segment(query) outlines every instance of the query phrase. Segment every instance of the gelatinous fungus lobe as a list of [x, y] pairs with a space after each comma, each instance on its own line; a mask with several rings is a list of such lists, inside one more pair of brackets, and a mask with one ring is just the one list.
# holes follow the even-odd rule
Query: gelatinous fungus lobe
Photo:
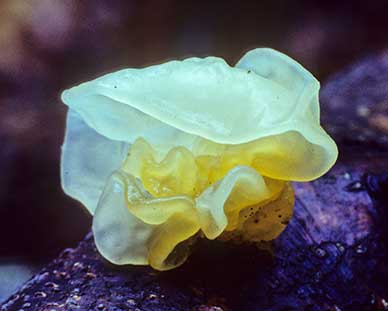
[[82, 202], [93, 216], [93, 229], [97, 248], [103, 256], [113, 263], [149, 265], [158, 270], [166, 270], [179, 266], [187, 259], [191, 245], [197, 237], [256, 242], [273, 240], [281, 233], [292, 216], [294, 201], [291, 181], [308, 181], [319, 177], [333, 165], [337, 157], [337, 149], [334, 142], [320, 126], [318, 93], [320, 84], [307, 70], [286, 55], [271, 49], [256, 49], [249, 52], [233, 67], [218, 57], [191, 58], [138, 69], [124, 69], [81, 84], [63, 92], [62, 99], [69, 107], [65, 139], [62, 149], [62, 186], [66, 193]]

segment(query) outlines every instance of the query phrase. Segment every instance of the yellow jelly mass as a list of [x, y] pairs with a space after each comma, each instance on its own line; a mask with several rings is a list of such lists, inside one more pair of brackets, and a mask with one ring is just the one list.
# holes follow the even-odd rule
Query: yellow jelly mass
[[222, 240], [247, 241], [255, 242], [270, 241], [276, 238], [285, 228], [291, 219], [293, 210], [292, 206], [294, 206], [294, 193], [290, 183], [286, 183], [284, 187], [278, 195], [276, 199], [269, 202], [263, 202], [245, 209], [240, 212], [239, 225], [234, 231], [227, 231], [220, 237]]
[[300, 133], [291, 131], [284, 134], [265, 137], [248, 143], [233, 145], [222, 145], [203, 139], [198, 139], [192, 153], [186, 147], [176, 147], [171, 149], [162, 161], [158, 162], [155, 158], [156, 153], [148, 143], [142, 138], [137, 139], [132, 146], [130, 153], [123, 166], [124, 170], [141, 179], [145, 188], [155, 197], [162, 197], [181, 194], [197, 197], [209, 185], [221, 179], [233, 168], [239, 165], [244, 165], [254, 168], [260, 175], [277, 180], [301, 180], [317, 177], [314, 168], [319, 167], [324, 160], [318, 146], [307, 142]]
[[193, 200], [186, 196], [178, 196], [167, 198], [154, 198], [150, 197], [135, 178], [124, 173], [124, 179], [126, 184], [128, 203], [128, 208], [133, 215], [149, 225], [155, 226], [155, 229], [149, 239], [145, 242], [149, 250], [148, 259], [150, 265], [160, 270], [164, 270], [175, 267], [177, 263], [183, 262], [188, 257], [188, 252], [179, 258], [174, 258], [173, 263], [169, 264], [167, 259], [174, 250], [177, 244], [188, 239], [200, 230]]
[[280, 52], [265, 48], [250, 51], [233, 67], [218, 57], [191, 58], [138, 69], [132, 68], [120, 70], [81, 84], [63, 92], [62, 99], [69, 107], [65, 139], [62, 149], [61, 168], [61, 182], [66, 193], [82, 202], [93, 216], [93, 231], [97, 247], [101, 254], [112, 263], [149, 265], [159, 270], [171, 269], [183, 263], [189, 254], [190, 246], [197, 236], [258, 242], [273, 239], [281, 233], [292, 214], [294, 196], [289, 181], [309, 181], [320, 177], [334, 164], [338, 152], [335, 143], [319, 125], [319, 82], [297, 62]]
[[[177, 247], [197, 233], [202, 232], [208, 238], [232, 239], [256, 242], [272, 240], [282, 232], [286, 223], [291, 217], [294, 204], [292, 186], [286, 181], [272, 178], [277, 172], [274, 162], [279, 157], [285, 157], [287, 152], [278, 146], [287, 138], [281, 138], [273, 140], [261, 139], [254, 142], [238, 145], [221, 145], [202, 139], [198, 140], [192, 151], [180, 146], [172, 148], [161, 161], [157, 160], [156, 152], [143, 138], [139, 138], [132, 145], [128, 156], [120, 170], [126, 177], [127, 207], [132, 214], [146, 224], [157, 227], [146, 242], [149, 250], [148, 259], [149, 264], [159, 270], [170, 269], [182, 263], [188, 255], [188, 247], [183, 251], [177, 252]], [[298, 156], [298, 151], [287, 153], [290, 163], [285, 165], [294, 166]], [[263, 169], [270, 177], [264, 176], [260, 170], [266, 165], [275, 167], [274, 171]], [[290, 140], [299, 138], [291, 133]], [[178, 258], [173, 258], [175, 253], [180, 253]], [[278, 148], [277, 154], [273, 149]], [[273, 158], [267, 155], [272, 154]]]
[[[224, 145], [219, 154], [194, 156], [194, 154], [185, 147], [176, 147], [171, 149], [162, 161], [158, 162], [155, 158], [155, 151], [143, 138], [139, 138], [134, 143], [127, 158], [122, 167], [124, 171], [133, 175], [140, 179], [145, 189], [154, 197], [169, 197], [179, 195], [186, 195], [190, 197], [197, 197], [210, 185], [220, 180], [234, 167], [243, 165], [253, 167], [259, 174], [264, 175], [260, 170], [262, 168], [261, 161], [265, 156], [266, 151], [264, 147], [271, 149], [265, 143], [265, 139], [261, 139], [255, 143], [250, 143], [239, 145]], [[257, 192], [256, 188], [249, 196], [242, 197], [241, 193], [248, 192], [246, 188], [233, 191], [240, 196], [239, 200], [235, 200], [234, 204], [247, 206], [256, 203], [256, 199], [250, 201], [249, 197], [254, 197]], [[278, 193], [283, 189], [284, 182], [267, 177], [264, 178], [271, 188], [271, 192]], [[272, 162], [277, 160], [275, 155], [273, 158], [269, 157], [267, 162]], [[208, 145], [214, 143], [204, 140], [199, 143]], [[280, 151], [279, 157], [285, 157], [286, 149], [283, 154]], [[272, 149], [267, 152], [273, 154]], [[275, 144], [272, 148], [278, 148]]]

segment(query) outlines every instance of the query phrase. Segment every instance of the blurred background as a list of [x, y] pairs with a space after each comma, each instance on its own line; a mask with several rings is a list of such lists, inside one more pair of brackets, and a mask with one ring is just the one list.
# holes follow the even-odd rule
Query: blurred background
[[300, 62], [323, 82], [330, 75], [362, 57], [387, 48], [388, 20], [386, 16], [388, 1], [344, 1], [274, 0], [246, 1], [229, 0], [219, 1], [93, 0], [88, 1], [68, 0], [0, 0], [0, 301], [5, 298], [38, 269], [65, 248], [74, 246], [90, 229], [91, 219], [79, 204], [64, 195], [60, 187], [59, 169], [60, 147], [63, 139], [66, 109], [59, 99], [61, 91], [75, 84], [124, 67], [141, 67], [177, 58], [212, 55], [222, 57], [233, 65], [248, 49], [264, 46], [272, 47], [288, 54]]

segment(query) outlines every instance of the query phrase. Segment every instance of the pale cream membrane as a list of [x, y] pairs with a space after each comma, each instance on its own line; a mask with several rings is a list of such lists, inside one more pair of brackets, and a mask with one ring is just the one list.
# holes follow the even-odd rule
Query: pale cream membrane
[[83, 203], [94, 217], [93, 228], [97, 248], [106, 259], [117, 264], [148, 264], [159, 270], [166, 270], [179, 266], [187, 259], [191, 245], [198, 236], [256, 242], [272, 240], [281, 233], [292, 214], [293, 194], [289, 181], [308, 181], [320, 177], [335, 163], [338, 151], [335, 143], [319, 125], [319, 82], [301, 65], [284, 54], [271, 49], [262, 48], [250, 51], [242, 57], [235, 67], [231, 67], [222, 59], [215, 57], [185, 59], [139, 69], [123, 69], [79, 85], [63, 92], [62, 101], [69, 106], [65, 139], [62, 150], [61, 172], [63, 189], [69, 195]]

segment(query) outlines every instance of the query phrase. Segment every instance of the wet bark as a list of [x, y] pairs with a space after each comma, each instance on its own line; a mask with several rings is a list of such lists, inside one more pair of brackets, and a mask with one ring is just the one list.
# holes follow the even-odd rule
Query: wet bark
[[324, 124], [339, 144], [341, 155], [336, 165], [323, 177], [313, 182], [294, 184], [297, 197], [294, 216], [283, 234], [273, 242], [272, 254], [252, 246], [209, 241], [201, 241], [188, 261], [180, 268], [167, 272], [157, 272], [147, 267], [126, 266], [122, 267], [113, 266], [103, 260], [96, 250], [91, 233], [74, 249], [68, 249], [26, 284], [3, 305], [1, 310], [150, 310], [219, 310], [384, 310], [388, 309], [388, 138], [388, 54], [381, 54], [367, 59], [336, 75], [325, 84], [321, 93]]

